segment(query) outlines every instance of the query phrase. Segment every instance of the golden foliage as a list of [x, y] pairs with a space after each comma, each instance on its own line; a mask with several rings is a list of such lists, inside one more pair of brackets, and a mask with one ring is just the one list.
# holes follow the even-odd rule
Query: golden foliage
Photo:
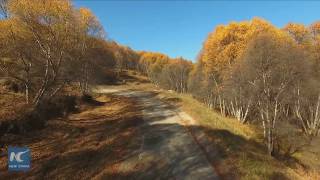
[[307, 42], [309, 39], [310, 33], [307, 27], [306, 28], [303, 24], [289, 23], [284, 27], [284, 30], [288, 32], [289, 36], [290, 34], [294, 40], [299, 44], [307, 43]]
[[216, 75], [224, 71], [234, 63], [242, 54], [251, 38], [255, 35], [261, 32], [268, 31], [275, 31], [275, 27], [274, 27], [268, 22], [262, 19], [256, 18], [250, 21], [238, 22], [232, 22], [227, 25], [221, 25], [216, 28], [215, 31], [210, 34], [209, 35], [203, 46], [202, 55], [200, 58], [201, 63], [203, 63], [207, 76]]

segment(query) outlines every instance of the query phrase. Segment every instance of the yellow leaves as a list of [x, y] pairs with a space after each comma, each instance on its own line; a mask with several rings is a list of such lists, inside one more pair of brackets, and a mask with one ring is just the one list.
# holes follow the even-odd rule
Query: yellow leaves
[[244, 54], [247, 50], [249, 45], [253, 39], [257, 39], [260, 35], [264, 35], [267, 37], [272, 39], [273, 47], [283, 48], [287, 46], [298, 49], [311, 54], [318, 50], [320, 46], [320, 22], [316, 22], [309, 27], [305, 27], [304, 25], [300, 24], [289, 23], [285, 28], [281, 29], [274, 27], [271, 23], [259, 18], [255, 18], [250, 21], [236, 22], [232, 22], [227, 25], [220, 25], [211, 33], [209, 35], [207, 39], [204, 43], [198, 63], [197, 69], [201, 68], [204, 71], [207, 78], [213, 76], [222, 81], [227, 73], [232, 70], [233, 66], [243, 58]]
[[79, 13], [81, 20], [80, 20], [82, 24], [88, 28], [90, 25], [96, 23], [97, 19], [96, 21], [96, 18], [89, 9], [85, 8], [80, 8], [79, 11]]
[[151, 78], [152, 79], [156, 81], [161, 77], [157, 77], [160, 75], [162, 71], [170, 69], [173, 70], [173, 69], [178, 70], [180, 68], [187, 70], [188, 72], [190, 71], [192, 67], [192, 63], [183, 59], [182, 57], [178, 58], [171, 58], [161, 53], [155, 52], [147, 52], [141, 51], [137, 53], [140, 57], [139, 64], [143, 66], [142, 72], [147, 73]]
[[94, 19], [94, 16], [90, 10], [86, 8], [80, 8], [79, 10], [81, 17], [84, 22], [89, 22], [93, 17]]
[[35, 18], [41, 16], [45, 16], [64, 17], [68, 15], [69, 15], [72, 10], [72, 5], [70, 1], [68, 0], [10, 0], [8, 5], [10, 13], [14, 15], [23, 17], [28, 18]]
[[284, 30], [288, 31], [290, 33], [303, 34], [301, 35], [306, 34], [308, 33], [308, 32], [307, 28], [302, 24], [290, 23], [289, 23], [285, 26]]
[[103, 28], [100, 23], [96, 17], [89, 9], [85, 8], [80, 8], [77, 13], [80, 17], [79, 21], [80, 25], [89, 36], [97, 37], [99, 38], [103, 38], [105, 35]]
[[298, 45], [299, 44], [305, 43], [308, 40], [310, 33], [308, 29], [302, 24], [288, 23], [284, 28], [284, 30], [288, 32], [292, 37], [293, 39], [297, 41]]
[[169, 61], [168, 62], [171, 66], [180, 67], [187, 66], [191, 69], [193, 65], [191, 62], [187, 61], [182, 58], [174, 58], [176, 59], [172, 59]]
[[8, 33], [8, 29], [9, 29], [11, 25], [11, 21], [7, 19], [3, 19], [5, 20], [0, 20], [0, 33], [1, 31], [0, 36], [4, 34], [4, 33]]
[[105, 34], [102, 27], [90, 10], [83, 8], [78, 10], [73, 8], [71, 1], [67, 0], [10, 0], [8, 6], [10, 14], [10, 20], [12, 23], [13, 31], [18, 31], [15, 33], [22, 36], [22, 32], [32, 34], [34, 38], [40, 39], [47, 43], [55, 41], [55, 43], [65, 44], [66, 46], [70, 46], [72, 44], [76, 44], [80, 46], [86, 41], [87, 45], [89, 42], [91, 37], [98, 38], [103, 38]]
[[66, 0], [10, 0], [8, 6], [9, 11], [11, 16], [10, 19], [16, 21], [16, 25], [21, 29], [25, 29], [28, 30], [33, 29], [33, 31], [37, 30], [40, 34], [48, 34], [54, 31], [59, 32], [68, 32], [67, 28], [71, 29], [72, 20], [74, 19], [73, 14], [74, 11], [70, 1]]
[[166, 63], [169, 59], [169, 57], [163, 54], [154, 52], [143, 52], [140, 59], [141, 62], [149, 64], [159, 64]]
[[251, 26], [250, 30], [253, 31], [250, 33], [257, 33], [265, 31], [268, 31], [276, 28], [269, 22], [263, 19], [256, 17], [254, 18], [253, 18], [251, 22]]
[[269, 32], [275, 36], [276, 36], [282, 41], [289, 38], [282, 32], [276, 28], [270, 23], [262, 19], [258, 18], [255, 18], [250, 21], [236, 22], [232, 22], [227, 25], [220, 25], [211, 33], [209, 35], [203, 46], [202, 53], [200, 60], [203, 65], [205, 71], [207, 76], [214, 74], [222, 78], [224, 73], [229, 70], [232, 65], [242, 56], [248, 44], [253, 37], [263, 32]]
[[[253, 39], [258, 39], [262, 37], [269, 38], [270, 44], [276, 51], [286, 51], [286, 47], [291, 47], [303, 52], [307, 52], [312, 56], [311, 54], [316, 54], [320, 46], [320, 22], [317, 22], [308, 27], [301, 24], [296, 24], [290, 23], [282, 30], [275, 27], [270, 23], [260, 18], [255, 18], [250, 21], [236, 22], [232, 22], [227, 25], [220, 25], [211, 33], [209, 35], [206, 41], [204, 42], [200, 57], [198, 61], [198, 64], [193, 72], [198, 71], [195, 69], [200, 69], [204, 72], [206, 80], [210, 77], [214, 77], [219, 81], [223, 81], [237, 64], [242, 62], [245, 58], [243, 58], [244, 54], [248, 51], [248, 46], [252, 43]], [[267, 46], [265, 46], [266, 48], [264, 52], [269, 52]], [[267, 53], [270, 57], [273, 54]]]
[[316, 22], [312, 24], [311, 25], [309, 28], [310, 31], [313, 39], [317, 42], [320, 42], [320, 21]]
[[318, 34], [320, 33], [320, 21], [313, 23], [310, 27], [311, 32]]
[[16, 19], [7, 19], [3, 20], [0, 20], [0, 39], [1, 43], [3, 43], [11, 41], [25, 39], [30, 37], [30, 34], [24, 29], [19, 27], [19, 22], [16, 21]]

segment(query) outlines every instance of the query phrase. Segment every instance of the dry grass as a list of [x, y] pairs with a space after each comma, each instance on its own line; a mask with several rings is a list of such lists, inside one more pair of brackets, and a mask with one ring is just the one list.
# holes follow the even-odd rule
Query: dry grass
[[304, 150], [294, 155], [294, 157], [298, 159], [310, 169], [311, 170], [304, 175], [311, 178], [309, 179], [320, 179], [320, 137], [316, 137], [312, 142], [311, 145], [303, 149]]
[[8, 120], [12, 120], [16, 118], [19, 113], [20, 115], [20, 111], [22, 111], [24, 106], [25, 106], [24, 99], [24, 95], [19, 93], [14, 93], [7, 90], [0, 86], [0, 108], [1, 106], [0, 113], [0, 122], [3, 121]]
[[[21, 113], [23, 113], [26, 107], [25, 98], [24, 94], [20, 93], [16, 93], [8, 90], [6, 89], [1, 85], [0, 86], [0, 108], [1, 106], [0, 113], [0, 122], [2, 121], [13, 120], [17, 118]], [[70, 85], [72, 86], [66, 86], [60, 94], [60, 95], [79, 96], [81, 95], [75, 85]]]
[[140, 113], [139, 108], [135, 108], [135, 102], [131, 99], [122, 97], [108, 96], [101, 96], [96, 99], [101, 103], [98, 105], [87, 105], [81, 108], [81, 112], [71, 115], [67, 118], [61, 118], [49, 121], [45, 129], [38, 131], [28, 133], [23, 136], [9, 136], [3, 137], [6, 145], [10, 145], [27, 146], [31, 148], [32, 160], [32, 169], [27, 173], [9, 173], [7, 170], [7, 158], [5, 153], [1, 155], [0, 162], [0, 170], [1, 178], [6, 179], [24, 179], [28, 178], [47, 179], [89, 179], [95, 177], [100, 177], [112, 179], [115, 177], [126, 177], [125, 173], [120, 175], [117, 171], [117, 164], [123, 160], [130, 157], [135, 151], [134, 150], [139, 148], [140, 139], [138, 126], [142, 121], [140, 117]]

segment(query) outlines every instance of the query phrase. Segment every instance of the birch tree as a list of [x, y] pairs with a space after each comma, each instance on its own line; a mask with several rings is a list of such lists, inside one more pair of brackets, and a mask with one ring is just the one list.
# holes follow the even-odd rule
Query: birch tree
[[87, 92], [90, 70], [89, 70], [93, 63], [89, 59], [89, 49], [94, 49], [99, 39], [104, 39], [104, 32], [98, 21], [87, 9], [75, 10], [69, 0], [54, 0], [50, 1], [44, 0], [9, 0], [7, 6], [10, 17], [0, 21], [1, 31], [1, 41], [0, 45], [7, 48], [1, 48], [1, 70], [5, 72], [10, 77], [18, 80], [25, 85], [26, 102], [34, 106], [38, 106], [42, 101], [51, 99], [63, 88], [65, 84], [75, 80], [76, 77], [82, 84], [83, 90]]
[[277, 135], [277, 122], [281, 120], [286, 120], [285, 116], [281, 110], [285, 103], [286, 97], [291, 89], [294, 88], [297, 83], [303, 75], [304, 71], [301, 67], [304, 67], [304, 59], [301, 52], [287, 36], [287, 35], [280, 32], [269, 32], [258, 36], [252, 40], [244, 57], [244, 71], [248, 84], [248, 88], [252, 88], [251, 92], [255, 94], [255, 98], [264, 132], [264, 136], [267, 143], [268, 152], [271, 156], [274, 151], [274, 147]]

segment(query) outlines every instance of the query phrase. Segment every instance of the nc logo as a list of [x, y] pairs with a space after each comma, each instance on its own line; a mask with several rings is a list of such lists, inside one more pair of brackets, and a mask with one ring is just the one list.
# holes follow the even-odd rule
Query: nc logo
[[9, 171], [26, 171], [30, 169], [30, 149], [25, 147], [9, 147], [8, 150], [8, 167]]

